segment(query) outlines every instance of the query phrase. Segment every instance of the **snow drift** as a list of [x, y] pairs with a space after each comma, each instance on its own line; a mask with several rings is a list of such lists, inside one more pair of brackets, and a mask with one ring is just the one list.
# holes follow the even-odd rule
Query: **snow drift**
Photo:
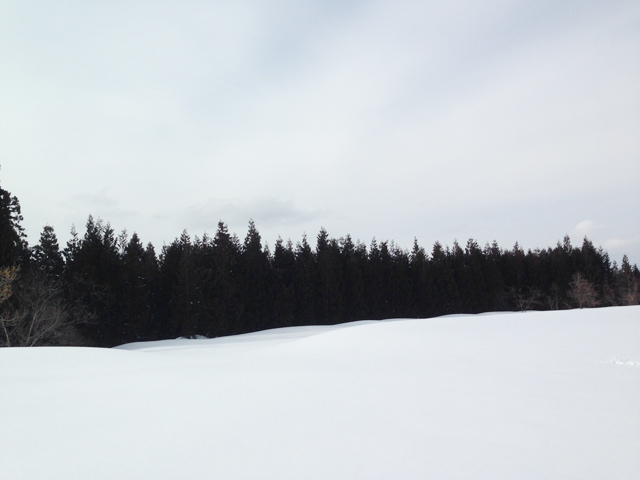
[[132, 344], [112, 349], [72, 348], [21, 348], [0, 350], [0, 477], [10, 479], [436, 479], [590, 479], [633, 479], [640, 473], [640, 306], [564, 311], [449, 316], [429, 319], [359, 322], [329, 327], [296, 327], [208, 340], [177, 340]]

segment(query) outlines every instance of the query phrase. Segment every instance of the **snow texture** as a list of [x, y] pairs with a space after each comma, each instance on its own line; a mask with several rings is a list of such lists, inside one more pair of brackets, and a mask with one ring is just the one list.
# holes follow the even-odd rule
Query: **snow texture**
[[336, 326], [286, 328], [217, 339], [182, 339], [124, 345], [113, 349], [79, 348], [16, 348], [0, 350], [0, 479], [324, 479], [638, 479], [640, 465], [640, 306], [565, 311], [475, 315], [353, 323]]

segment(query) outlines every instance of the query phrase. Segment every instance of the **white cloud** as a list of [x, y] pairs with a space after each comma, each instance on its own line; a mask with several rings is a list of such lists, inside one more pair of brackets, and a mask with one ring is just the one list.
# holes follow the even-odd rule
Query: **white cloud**
[[593, 233], [604, 229], [605, 225], [601, 224], [597, 224], [596, 222], [589, 220], [584, 220], [576, 225], [572, 231], [572, 235], [580, 238], [580, 239]]
[[638, 245], [640, 242], [640, 237], [634, 237], [636, 238], [630, 237], [632, 238], [610, 238], [604, 241], [603, 248], [610, 250], [616, 250], [633, 245]]

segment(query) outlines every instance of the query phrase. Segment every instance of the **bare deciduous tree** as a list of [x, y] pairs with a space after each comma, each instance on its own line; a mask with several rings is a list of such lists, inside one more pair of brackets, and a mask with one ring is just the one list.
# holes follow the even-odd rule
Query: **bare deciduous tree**
[[558, 310], [560, 307], [560, 289], [557, 284], [553, 283], [551, 287], [549, 296], [547, 296], [547, 302], [550, 310]]
[[11, 345], [10, 340], [9, 331], [14, 325], [14, 319], [9, 315], [8, 317], [5, 313], [6, 306], [4, 305], [7, 300], [12, 297], [13, 293], [14, 282], [17, 279], [20, 268], [16, 266], [1, 268], [0, 271], [0, 306], [2, 309], [0, 312], [0, 323], [2, 327], [4, 338], [3, 342], [5, 342], [7, 346]]
[[87, 317], [78, 309], [65, 305], [62, 299], [59, 287], [39, 271], [22, 278], [18, 282], [15, 276], [13, 280], [12, 292], [15, 298], [17, 306], [9, 306], [2, 315], [3, 339], [4, 346], [21, 346], [54, 345], [64, 344], [66, 339], [73, 335], [73, 325], [85, 321]]
[[532, 307], [538, 304], [540, 299], [541, 293], [539, 289], [534, 287], [527, 287], [526, 289], [520, 288], [516, 289], [512, 287], [510, 290], [510, 296], [513, 300], [518, 311], [525, 312], [532, 309]]
[[589, 308], [598, 306], [600, 303], [597, 292], [591, 283], [584, 278], [579, 272], [573, 276], [570, 286], [569, 297], [573, 305], [579, 308]]
[[640, 301], [640, 289], [637, 281], [634, 277], [630, 276], [625, 276], [619, 288], [619, 293], [621, 305], [637, 305]]

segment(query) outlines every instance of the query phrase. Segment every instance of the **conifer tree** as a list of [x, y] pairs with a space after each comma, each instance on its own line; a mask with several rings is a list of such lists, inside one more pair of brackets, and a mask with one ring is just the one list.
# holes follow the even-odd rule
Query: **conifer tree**
[[343, 269], [341, 262], [341, 257], [339, 248], [336, 241], [329, 238], [327, 231], [322, 227], [317, 237], [316, 255], [319, 277], [319, 317], [322, 323], [327, 324], [335, 323], [342, 320], [343, 310], [343, 285], [342, 281]]
[[180, 239], [173, 243], [177, 246], [179, 254], [178, 266], [174, 285], [173, 285], [171, 301], [172, 307], [172, 315], [179, 328], [179, 334], [184, 337], [191, 338], [200, 333], [197, 328], [199, 319], [198, 316], [198, 300], [199, 302], [198, 290], [201, 286], [198, 281], [198, 272], [196, 271], [195, 248], [192, 244], [191, 239], [186, 230], [181, 235]]
[[270, 309], [269, 286], [269, 258], [262, 246], [261, 237], [254, 222], [250, 219], [249, 228], [242, 247], [239, 263], [239, 289], [243, 305], [242, 324], [244, 331], [254, 331], [269, 328], [273, 321]]
[[62, 275], [64, 267], [64, 261], [53, 227], [48, 225], [44, 227], [40, 237], [39, 243], [33, 247], [33, 258], [34, 266], [44, 272], [48, 277], [58, 279]]
[[623, 257], [620, 271], [618, 275], [618, 297], [619, 295], [621, 305], [637, 305], [640, 301], [640, 277], [637, 266], [632, 267], [626, 254]]
[[411, 305], [410, 316], [415, 317], [424, 317], [428, 315], [432, 287], [428, 258], [424, 248], [419, 245], [417, 238], [414, 238], [413, 247], [409, 258], [410, 264], [410, 285]]
[[306, 234], [303, 234], [302, 241], [297, 244], [295, 250], [295, 289], [296, 307], [295, 316], [300, 324], [307, 325], [317, 324], [318, 320], [317, 316], [319, 293], [319, 277], [317, 271], [317, 264], [315, 255], [307, 241]]
[[22, 264], [24, 265], [28, 260], [27, 250], [28, 246], [24, 229], [21, 225], [23, 218], [20, 205], [18, 198], [0, 187], [0, 267], [4, 267]]
[[455, 278], [452, 258], [454, 254], [447, 248], [443, 248], [439, 242], [436, 242], [433, 247], [431, 255], [432, 260], [433, 286], [434, 287], [432, 316], [461, 312], [460, 306], [461, 302], [459, 290]]
[[125, 342], [128, 337], [126, 330], [122, 325], [122, 305], [119, 300], [122, 293], [122, 275], [120, 257], [114, 232], [109, 223], [105, 224], [100, 219], [96, 220], [89, 216], [86, 225], [86, 232], [81, 240], [76, 235], [69, 241], [64, 253], [67, 260], [65, 272], [65, 281], [70, 301], [79, 302], [97, 317], [93, 323], [84, 326], [84, 333], [100, 346], [114, 346]]
[[365, 283], [363, 275], [366, 268], [367, 256], [366, 246], [359, 242], [355, 245], [348, 234], [341, 242], [341, 249], [344, 265], [344, 309], [345, 321], [351, 321], [366, 318], [368, 311], [366, 301]]
[[275, 245], [274, 252], [271, 264], [272, 268], [272, 291], [271, 295], [273, 299], [274, 309], [273, 313], [275, 320], [279, 326], [292, 326], [296, 324], [295, 313], [295, 292], [293, 283], [295, 270], [295, 255], [292, 242], [289, 240], [285, 246], [281, 237], [279, 237]]
[[155, 265], [155, 253], [150, 243], [146, 250], [135, 232], [124, 248], [122, 259], [123, 288], [120, 301], [123, 313], [123, 320], [126, 336], [125, 342], [138, 341], [149, 338], [152, 334], [152, 286], [155, 280], [157, 265]]
[[242, 312], [242, 306], [239, 299], [237, 276], [240, 251], [240, 247], [238, 238], [229, 234], [227, 225], [220, 221], [212, 244], [213, 268], [212, 288], [211, 295], [213, 300], [212, 313], [214, 324], [212, 336], [228, 335], [239, 330], [239, 324]]

